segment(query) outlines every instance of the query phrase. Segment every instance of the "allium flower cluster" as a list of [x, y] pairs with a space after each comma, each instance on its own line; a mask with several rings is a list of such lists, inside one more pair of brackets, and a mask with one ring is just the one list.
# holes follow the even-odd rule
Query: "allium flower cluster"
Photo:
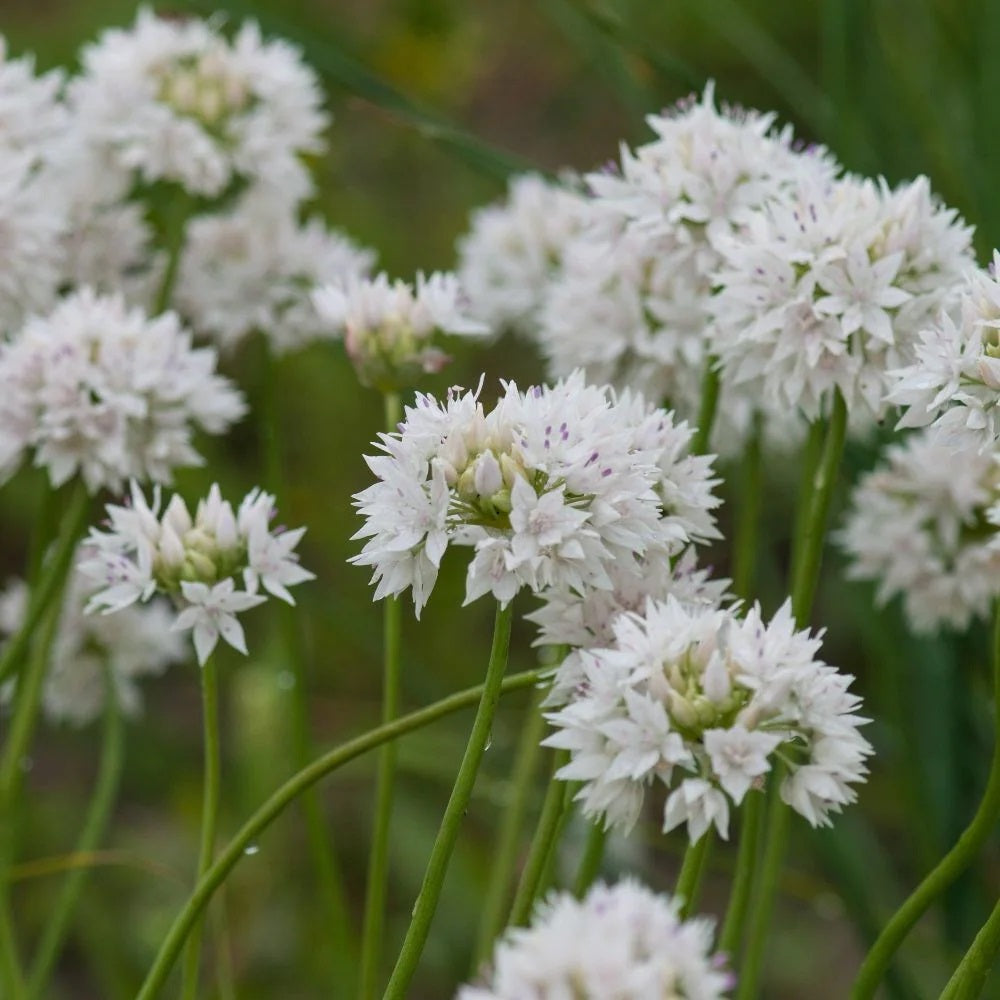
[[247, 197], [230, 213], [201, 216], [190, 223], [175, 296], [176, 306], [198, 332], [210, 336], [222, 349], [231, 350], [255, 330], [266, 334], [275, 353], [282, 353], [302, 347], [325, 331], [311, 300], [312, 288], [325, 284], [345, 284], [365, 278], [374, 260], [374, 253], [359, 248], [345, 237], [328, 229], [317, 217], [301, 224], [283, 204], [259, 197]]
[[725, 969], [725, 958], [712, 954], [713, 921], [703, 918], [681, 920], [678, 901], [656, 894], [635, 881], [625, 880], [614, 886], [595, 885], [581, 901], [566, 893], [553, 893], [537, 907], [531, 927], [510, 929], [498, 944], [482, 985], [460, 987], [455, 1000], [611, 1000], [659, 1000], [664, 997], [691, 1000], [721, 1000], [733, 985], [733, 977]]
[[613, 589], [612, 566], [655, 551], [667, 556], [715, 533], [710, 510], [715, 504], [707, 459], [685, 460], [681, 455], [691, 431], [675, 427], [671, 414], [648, 407], [637, 397], [625, 395], [619, 402], [607, 388], [588, 387], [579, 372], [552, 387], [534, 387], [523, 393], [509, 382], [496, 406], [487, 412], [475, 392], [451, 391], [443, 403], [421, 394], [396, 433], [381, 435], [383, 455], [367, 459], [379, 481], [355, 497], [365, 523], [355, 537], [369, 539], [354, 563], [375, 567], [376, 599], [411, 588], [418, 615], [434, 584], [442, 556], [450, 543], [472, 546], [476, 550], [467, 574], [466, 603], [488, 592], [504, 605], [524, 586], [537, 593], [547, 588]]
[[714, 277], [718, 291], [712, 301], [714, 349], [734, 382], [814, 418], [836, 388], [842, 393], [849, 408], [879, 417], [884, 410], [883, 397], [892, 384], [887, 372], [913, 361], [919, 331], [957, 298], [963, 276], [971, 264], [970, 230], [953, 211], [936, 203], [925, 177], [892, 190], [887, 185], [850, 176], [835, 180], [805, 176], [795, 190], [749, 214], [740, 230], [718, 244], [724, 261]]
[[[108, 695], [108, 683], [114, 685], [114, 696], [122, 711], [133, 716], [140, 711], [142, 703], [138, 682], [142, 677], [161, 674], [169, 665], [181, 662], [185, 657], [185, 641], [171, 626], [174, 617], [167, 603], [159, 599], [142, 606], [133, 605], [112, 616], [84, 615], [84, 607], [94, 588], [78, 571], [71, 576], [57, 627], [42, 695], [43, 708], [49, 720], [83, 726], [94, 720], [103, 712]], [[28, 587], [21, 581], [14, 581], [0, 595], [0, 633], [10, 636], [20, 629], [27, 611]], [[89, 555], [84, 548], [77, 555], [78, 560], [87, 559]]]
[[624, 613], [614, 621], [614, 646], [583, 651], [583, 675], [567, 706], [547, 716], [557, 730], [543, 742], [571, 751], [571, 760], [556, 776], [584, 783], [578, 794], [584, 812], [628, 833], [638, 819], [647, 788], [656, 780], [670, 789], [664, 811], [664, 832], [685, 823], [694, 842], [712, 825], [727, 838], [730, 803], [738, 806], [781, 758], [789, 769], [780, 786], [782, 798], [814, 826], [830, 824], [829, 815], [857, 798], [852, 785], [864, 779], [870, 746], [860, 734], [859, 699], [847, 690], [852, 678], [815, 659], [821, 641], [797, 629], [787, 602], [767, 624], [756, 605], [744, 616], [668, 597], [663, 603], [650, 600], [643, 614]]
[[312, 295], [315, 308], [329, 332], [343, 339], [346, 351], [363, 383], [387, 391], [412, 386], [422, 373], [439, 371], [449, 360], [437, 342], [443, 334], [481, 336], [490, 332], [486, 325], [470, 317], [462, 290], [454, 274], [433, 273], [429, 278], [418, 274], [415, 288], [402, 281], [391, 282], [383, 272], [370, 281], [352, 277], [342, 283], [323, 286]]
[[992, 453], [983, 452], [974, 445], [959, 448], [945, 437], [925, 431], [889, 448], [883, 464], [862, 478], [853, 492], [850, 512], [838, 539], [851, 559], [847, 576], [877, 582], [876, 599], [883, 603], [900, 594], [909, 622], [916, 631], [931, 632], [945, 624], [963, 630], [973, 616], [986, 617], [993, 599], [1000, 593], [1000, 554], [996, 526], [1000, 519], [990, 515], [1000, 497], [1000, 467]]
[[110, 29], [81, 53], [82, 73], [69, 85], [67, 102], [93, 160], [119, 177], [123, 194], [136, 174], [146, 185], [159, 181], [175, 182], [193, 195], [219, 197], [234, 181], [260, 183], [295, 200], [310, 192], [311, 184], [300, 157], [322, 151], [321, 134], [327, 123], [317, 79], [295, 48], [283, 41], [264, 42], [255, 23], [244, 24], [229, 42], [212, 23], [198, 20], [163, 19], [142, 8], [132, 29]]
[[270, 523], [275, 513], [273, 496], [254, 488], [234, 511], [214, 484], [192, 518], [180, 495], [175, 495], [160, 514], [161, 497], [157, 487], [150, 505], [133, 481], [129, 506], [108, 505], [109, 531], [92, 529], [87, 542], [95, 551], [79, 565], [80, 572], [100, 588], [89, 600], [86, 611], [108, 614], [150, 599], [157, 591], [171, 596], [179, 610], [171, 626], [175, 630], [191, 629], [199, 662], [203, 665], [221, 637], [240, 652], [247, 653], [244, 633], [236, 615], [267, 600], [265, 593], [295, 604], [287, 588], [315, 577], [300, 565], [295, 549], [306, 528], [272, 531]]
[[169, 482], [175, 466], [200, 464], [201, 458], [190, 442], [194, 425], [213, 433], [222, 433], [245, 412], [242, 397], [229, 381], [215, 373], [216, 355], [212, 349], [192, 349], [191, 338], [171, 312], [149, 320], [139, 309], [128, 309], [119, 296], [101, 297], [86, 289], [63, 300], [49, 316], [31, 318], [18, 337], [0, 347], [0, 476], [6, 480], [16, 471], [26, 451], [34, 451], [34, 465], [47, 468], [52, 484], [61, 484], [79, 472], [91, 493], [103, 487], [116, 489], [129, 477]]

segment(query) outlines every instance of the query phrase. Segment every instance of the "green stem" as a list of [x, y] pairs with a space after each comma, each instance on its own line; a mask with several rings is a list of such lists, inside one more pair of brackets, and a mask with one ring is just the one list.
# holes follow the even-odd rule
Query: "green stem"
[[560, 750], [553, 754], [552, 773], [526, 861], [517, 888], [509, 919], [510, 926], [523, 926], [529, 923], [535, 901], [543, 885], [545, 868], [555, 843], [567, 802], [567, 784], [555, 777], [555, 773], [566, 764], [569, 758], [568, 751]]
[[988, 919], [979, 932], [946, 985], [939, 1000], [974, 1000], [981, 996], [988, 977], [995, 965], [997, 954], [1000, 949], [1000, 902], [998, 902]]
[[697, 427], [691, 445], [691, 454], [702, 455], [707, 453], [716, 414], [720, 385], [719, 359], [711, 355], [707, 357], [701, 383], [701, 392]]
[[[390, 833], [395, 781], [397, 748], [393, 741], [380, 748], [377, 771], [374, 821], [368, 869], [361, 951], [359, 1000], [373, 1000], [376, 994], [379, 968], [382, 951], [388, 884]], [[382, 723], [389, 723], [398, 716], [400, 702], [401, 604], [398, 598], [390, 597], [384, 601], [383, 620], [383, 670]], [[398, 393], [387, 392], [383, 395], [385, 428], [389, 433], [396, 429], [401, 417], [401, 402]]]
[[[196, 886], [212, 865], [218, 812], [221, 767], [218, 716], [218, 678], [215, 658], [211, 654], [201, 668], [201, 686], [202, 690], [204, 757], [202, 818]], [[184, 1000], [194, 1000], [198, 992], [201, 943], [199, 920], [192, 929], [185, 952], [181, 995]]]
[[405, 994], [421, 956], [462, 819], [471, 796], [479, 766], [488, 740], [508, 657], [513, 603], [509, 602], [506, 607], [497, 605], [492, 646], [483, 692], [460, 768], [435, 841], [405, 939], [384, 995], [384, 1000], [400, 1000]]
[[714, 837], [713, 828], [709, 827], [695, 845], [688, 843], [675, 887], [674, 894], [681, 899], [681, 915], [684, 919], [691, 915], [696, 907], [707, 859]]
[[823, 420], [817, 419], [811, 423], [799, 458], [800, 476], [795, 508], [793, 531], [790, 547], [790, 566], [789, 579], [794, 581], [798, 576], [800, 563], [802, 554], [800, 550], [805, 530], [805, 524], [809, 510], [809, 499], [811, 495], [811, 485], [822, 453], [825, 427]]
[[735, 595], [748, 600], [753, 593], [762, 493], [762, 446], [763, 418], [758, 410], [754, 415], [752, 428], [746, 446], [741, 465], [742, 480], [733, 541], [732, 586]]
[[[862, 964], [851, 994], [852, 1000], [867, 1000], [874, 996], [893, 956], [911, 929], [930, 906], [970, 865], [1000, 820], [1000, 601], [994, 610], [993, 657], [994, 713], [994, 748], [986, 789], [975, 815], [954, 846], [911, 894], [885, 925]], [[977, 956], [967, 968], [980, 962]], [[986, 926], [979, 934], [986, 934]]]
[[491, 862], [489, 883], [484, 898], [475, 953], [475, 963], [477, 967], [489, 958], [495, 940], [502, 930], [509, 900], [512, 875], [516, 864], [521, 831], [533, 787], [533, 782], [545, 728], [545, 721], [541, 708], [542, 693], [538, 692], [527, 708], [527, 716], [523, 723], [514, 765], [503, 807], [501, 825]]
[[576, 898], [582, 898], [590, 888], [600, 871], [605, 851], [609, 830], [605, 827], [604, 822], [599, 820], [591, 826], [583, 854], [574, 884], [573, 891]]
[[153, 315], [159, 315], [168, 309], [179, 271], [179, 267], [184, 245], [187, 224], [194, 211], [194, 204], [190, 195], [182, 189], [178, 189], [169, 207], [164, 223], [164, 248], [167, 254], [166, 264], [154, 303]]
[[[79, 857], [95, 850], [104, 836], [118, 792], [123, 762], [124, 724], [112, 675], [109, 667], [105, 672], [106, 700], [101, 752], [94, 790], [74, 852]], [[52, 914], [48, 920], [35, 954], [28, 981], [30, 997], [41, 997], [64, 940], [88, 874], [88, 867], [79, 864], [68, 873]]]
[[736, 871], [733, 880], [730, 898], [719, 941], [719, 950], [729, 955], [733, 964], [737, 965], [740, 952], [750, 898], [750, 891], [754, 874], [757, 869], [760, 842], [765, 811], [763, 807], [765, 798], [762, 792], [751, 790], [744, 801], [742, 823]]
[[[329, 751], [295, 774], [270, 796], [243, 825], [199, 882], [175, 919], [135, 1000], [153, 1000], [166, 981], [188, 934], [216, 891], [243, 856], [247, 847], [257, 842], [265, 829], [293, 802], [323, 778], [367, 752], [480, 701], [488, 685], [481, 684], [449, 696], [429, 706], [400, 717], [393, 722], [369, 731]], [[545, 670], [531, 670], [510, 676], [500, 684], [501, 694], [535, 686], [547, 675]]]

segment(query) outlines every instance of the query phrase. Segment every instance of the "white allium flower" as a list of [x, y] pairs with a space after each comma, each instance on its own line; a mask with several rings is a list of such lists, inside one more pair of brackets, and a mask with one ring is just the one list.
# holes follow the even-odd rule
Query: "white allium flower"
[[52, 71], [36, 77], [33, 56], [28, 55], [15, 59], [9, 57], [6, 39], [0, 36], [0, 147], [5, 154], [23, 153], [39, 159], [67, 125], [67, 112], [60, 99], [63, 77], [61, 71]]
[[174, 302], [197, 332], [210, 336], [223, 349], [232, 349], [255, 330], [263, 332], [277, 354], [299, 349], [325, 332], [310, 295], [316, 285], [345, 283], [365, 277], [374, 261], [374, 254], [355, 245], [346, 237], [329, 229], [316, 217], [299, 224], [293, 210], [283, 203], [259, 197], [246, 197], [231, 213], [201, 216], [189, 222]]
[[461, 986], [455, 1000], [624, 1000], [665, 1000], [669, 998], [696, 1000], [721, 1000], [735, 983], [722, 956], [712, 954], [714, 922], [706, 918], [680, 919], [678, 901], [654, 893], [634, 880], [625, 880], [614, 886], [595, 884], [581, 901], [569, 894], [553, 892], [537, 906], [530, 928], [510, 928], [499, 942], [480, 984]]
[[581, 229], [587, 212], [587, 199], [572, 188], [571, 181], [555, 184], [533, 173], [512, 177], [505, 200], [473, 212], [469, 232], [460, 239], [458, 276], [467, 294], [473, 314], [496, 330], [510, 328], [525, 335], [534, 335], [540, 309], [548, 284], [558, 272], [566, 246]]
[[890, 385], [888, 371], [913, 361], [919, 330], [957, 298], [961, 280], [971, 263], [970, 229], [934, 199], [925, 177], [892, 191], [886, 184], [850, 177], [833, 180], [806, 176], [794, 191], [751, 214], [739, 231], [717, 243], [724, 259], [714, 278], [718, 291], [712, 301], [714, 350], [720, 355], [731, 380], [788, 408], [800, 407], [810, 419], [817, 417], [830, 394], [838, 388], [851, 411], [880, 416], [884, 408], [883, 398]]
[[469, 315], [463, 292], [454, 274], [434, 273], [429, 277], [418, 274], [415, 287], [398, 280], [392, 283], [383, 272], [372, 279], [348, 278], [345, 282], [324, 286], [313, 293], [313, 303], [329, 333], [343, 338], [346, 351], [363, 383], [385, 390], [408, 387], [424, 372], [437, 372], [450, 360], [436, 342], [442, 334], [479, 337], [489, 333], [488, 327]]
[[884, 463], [859, 481], [852, 496], [851, 510], [837, 540], [851, 558], [848, 577], [876, 581], [876, 599], [882, 603], [899, 594], [912, 628], [927, 633], [945, 624], [963, 630], [973, 616], [986, 617], [993, 599], [1000, 593], [1000, 552], [995, 545], [996, 529], [989, 525], [988, 512], [1000, 498], [1000, 470], [994, 457], [967, 440], [965, 447], [925, 430], [888, 449]]
[[739, 805], [751, 788], [759, 784], [780, 755], [789, 770], [780, 788], [784, 799], [814, 825], [829, 825], [830, 815], [857, 798], [852, 786], [866, 776], [865, 759], [873, 750], [857, 729], [866, 721], [855, 714], [861, 701], [847, 690], [852, 678], [815, 659], [821, 640], [795, 628], [788, 601], [767, 624], [756, 605], [744, 616], [668, 596], [665, 601], [649, 600], [643, 614], [624, 613], [613, 620], [614, 645], [580, 652], [582, 674], [567, 705], [547, 717], [557, 729], [543, 743], [571, 751], [571, 760], [556, 776], [583, 783], [578, 796], [586, 816], [602, 816], [606, 824], [628, 832], [638, 818], [646, 789], [656, 780], [671, 790], [664, 807], [664, 831], [686, 823], [693, 842], [711, 826], [727, 838], [730, 804]]
[[161, 180], [177, 183], [194, 195], [218, 197], [235, 181], [257, 182], [295, 202], [310, 192], [312, 186], [300, 158], [323, 150], [321, 135], [328, 122], [317, 77], [302, 61], [298, 50], [284, 41], [264, 41], [256, 24], [244, 23], [230, 42], [209, 21], [159, 18], [143, 7], [132, 29], [110, 29], [81, 53], [82, 73], [69, 85], [68, 102], [76, 124], [95, 158], [119, 174], [123, 193], [135, 173], [147, 185]]
[[211, 348], [192, 349], [190, 336], [171, 312], [149, 320], [141, 310], [127, 308], [120, 296], [101, 297], [86, 289], [63, 300], [49, 316], [31, 318], [17, 337], [0, 348], [0, 478], [10, 478], [27, 450], [33, 450], [35, 465], [47, 468], [52, 484], [60, 485], [79, 471], [91, 493], [103, 487], [116, 489], [129, 477], [169, 482], [175, 466], [199, 464], [202, 460], [190, 441], [194, 425], [214, 434], [223, 432], [246, 411], [241, 395], [227, 379], [215, 374], [216, 354]]
[[[366, 523], [354, 537], [369, 539], [355, 563], [375, 567], [376, 599], [411, 588], [418, 615], [435, 582], [442, 554], [451, 542], [476, 548], [467, 575], [466, 602], [488, 592], [506, 604], [522, 586], [537, 592], [548, 588], [613, 589], [612, 566], [654, 551], [666, 557], [715, 534], [709, 458], [688, 459], [680, 453], [691, 432], [673, 425], [672, 416], [628, 394], [619, 401], [605, 388], [587, 386], [579, 372], [552, 387], [533, 387], [523, 394], [510, 382], [496, 406], [487, 413], [475, 393], [450, 392], [445, 403], [420, 394], [396, 433], [380, 435], [384, 455], [366, 459], [379, 481], [354, 498]], [[700, 497], [704, 508], [696, 510], [693, 500]]]
[[[114, 616], [90, 616], [84, 614], [84, 606], [93, 589], [78, 571], [71, 575], [57, 626], [42, 695], [43, 710], [50, 720], [80, 726], [88, 724], [102, 713], [106, 702], [108, 679], [114, 685], [116, 698], [124, 714], [135, 716], [141, 710], [142, 702], [138, 682], [142, 677], [161, 674], [169, 665], [181, 662], [185, 655], [185, 642], [170, 628], [173, 616], [166, 601], [157, 599], [144, 606], [133, 606]], [[27, 611], [28, 587], [21, 581], [13, 581], [0, 595], [0, 632], [11, 636], [20, 628]], [[78, 560], [88, 558], [85, 546], [77, 555]]]
[[109, 614], [148, 600], [158, 591], [172, 597], [179, 612], [170, 627], [175, 630], [191, 629], [199, 662], [203, 665], [221, 637], [244, 655], [247, 651], [244, 633], [236, 615], [267, 600], [260, 588], [290, 604], [296, 603], [286, 587], [313, 579], [314, 575], [301, 567], [294, 550], [306, 529], [272, 531], [270, 524], [275, 512], [273, 496], [254, 488], [235, 511], [222, 497], [218, 485], [213, 485], [192, 516], [178, 494], [173, 497], [161, 514], [160, 488], [155, 489], [151, 505], [133, 480], [128, 506], [108, 505], [109, 531], [92, 529], [87, 542], [94, 551], [78, 565], [81, 573], [100, 588], [91, 596], [85, 611]]

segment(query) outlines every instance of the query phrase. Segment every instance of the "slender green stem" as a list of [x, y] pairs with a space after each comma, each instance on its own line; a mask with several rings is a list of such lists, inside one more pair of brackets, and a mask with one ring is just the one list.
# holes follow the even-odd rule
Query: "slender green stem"
[[709, 450], [712, 429], [716, 415], [720, 385], [719, 359], [710, 355], [706, 360], [701, 386], [701, 393], [697, 426], [691, 445], [692, 453], [698, 455], [706, 454]]
[[574, 895], [578, 898], [582, 898], [590, 888], [600, 871], [604, 856], [609, 831], [605, 826], [603, 822], [599, 820], [591, 825], [573, 888]]
[[489, 882], [484, 897], [474, 960], [477, 967], [489, 957], [495, 940], [502, 930], [510, 896], [512, 876], [517, 860], [520, 836], [528, 803], [533, 790], [533, 781], [540, 753], [545, 724], [540, 704], [543, 695], [539, 692], [531, 701], [521, 727], [521, 733], [512, 773], [503, 807], [501, 825], [495, 850], [492, 855]]
[[[383, 940], [388, 884], [390, 833], [395, 781], [397, 748], [394, 741], [380, 748], [377, 772], [374, 821], [368, 869], [361, 951], [359, 1000], [372, 1000], [376, 995]], [[390, 597], [385, 600], [383, 610], [383, 670], [382, 723], [390, 722], [398, 716], [400, 701], [401, 603], [397, 598]], [[401, 417], [401, 402], [398, 393], [386, 392], [383, 397], [385, 429], [390, 432], [395, 429]]]
[[998, 902], [987, 921], [982, 927], [946, 985], [939, 1000], [975, 1000], [981, 996], [988, 976], [995, 966], [997, 955], [1000, 950], [1000, 902]]
[[763, 418], [758, 410], [754, 415], [751, 432], [747, 442], [741, 465], [741, 485], [738, 510], [733, 541], [732, 584], [733, 592], [739, 597], [748, 599], [753, 595], [762, 495], [762, 448]]
[[802, 556], [801, 547], [805, 531], [805, 525], [809, 510], [812, 482], [822, 454], [825, 426], [823, 420], [817, 419], [811, 423], [799, 458], [800, 476], [794, 515], [794, 523], [790, 549], [790, 566], [789, 579], [793, 581], [798, 578], [800, 561]]
[[550, 887], [556, 884], [558, 877], [557, 869], [559, 856], [558, 848], [573, 812], [572, 803], [580, 786], [578, 782], [564, 782], [563, 799], [556, 829], [549, 846], [538, 885], [535, 894], [536, 900], [544, 896]]
[[[215, 657], [210, 655], [201, 668], [201, 680], [203, 711], [204, 766], [203, 775], [203, 797], [200, 842], [196, 884], [202, 879], [211, 866], [213, 857], [219, 800], [221, 761], [218, 718], [218, 679]], [[198, 990], [201, 945], [200, 924], [199, 920], [193, 928], [185, 950], [181, 997], [185, 1000], [195, 1000]]]
[[29, 588], [33, 588], [37, 585], [47, 548], [55, 535], [59, 514], [58, 493], [52, 488], [45, 468], [36, 470], [38, 481], [38, 494], [29, 542], [26, 577]]
[[765, 798], [762, 792], [751, 790], [744, 801], [742, 823], [736, 871], [733, 880], [730, 898], [719, 941], [719, 949], [730, 956], [733, 964], [737, 964], [740, 952], [750, 898], [750, 891], [754, 874], [757, 869], [760, 842], [765, 811], [763, 807]]
[[483, 692], [460, 768], [435, 841], [405, 939], [384, 995], [384, 1000], [398, 1000], [404, 996], [418, 964], [436, 907], [450, 858], [488, 740], [507, 662], [513, 611], [512, 601], [505, 607], [497, 605], [492, 646]]
[[[243, 856], [247, 847], [257, 842], [265, 829], [293, 802], [323, 778], [367, 752], [480, 701], [488, 684], [481, 684], [449, 696], [431, 705], [400, 717], [393, 722], [369, 731], [327, 752], [295, 774], [270, 796], [245, 823], [219, 855], [183, 906], [166, 936], [135, 1000], [153, 1000], [166, 981], [188, 934], [216, 891]], [[531, 670], [510, 676], [501, 683], [501, 694], [536, 686], [547, 675], [545, 670]]]
[[164, 222], [164, 246], [167, 256], [164, 270], [154, 303], [153, 315], [158, 315], [168, 309], [178, 275], [180, 262], [184, 246], [187, 223], [195, 210], [191, 195], [179, 188], [169, 206]]
[[[851, 994], [852, 1000], [870, 1000], [875, 994], [893, 956], [911, 929], [930, 906], [969, 866], [1000, 820], [1000, 601], [994, 610], [993, 657], [994, 713], [994, 748], [986, 789], [975, 815], [954, 846], [911, 894], [885, 925], [862, 964]], [[978, 964], [978, 957], [969, 961]]]
[[[105, 670], [106, 699], [100, 759], [93, 794], [74, 851], [78, 857], [93, 852], [104, 837], [117, 795], [122, 769], [124, 741], [124, 724], [110, 667]], [[54, 909], [46, 924], [32, 963], [28, 983], [30, 997], [41, 997], [60, 950], [88, 874], [88, 867], [79, 864], [68, 873]]]
[[526, 861], [520, 878], [508, 921], [511, 926], [524, 926], [529, 922], [534, 904], [542, 884], [545, 867], [556, 839], [566, 804], [566, 783], [554, 777], [556, 772], [568, 762], [568, 751], [560, 750], [553, 754], [552, 773]]
[[714, 838], [713, 828], [709, 827], [698, 841], [687, 846], [675, 888], [675, 895], [681, 898], [681, 916], [685, 918], [691, 915], [696, 907], [707, 860]]

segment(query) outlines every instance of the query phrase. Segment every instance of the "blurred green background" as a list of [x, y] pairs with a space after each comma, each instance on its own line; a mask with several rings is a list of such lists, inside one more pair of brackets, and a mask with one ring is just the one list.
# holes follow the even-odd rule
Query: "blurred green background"
[[[499, 196], [512, 169], [588, 169], [616, 156], [618, 144], [647, 139], [643, 116], [716, 79], [719, 99], [774, 110], [805, 140], [828, 144], [848, 168], [897, 180], [927, 172], [940, 195], [976, 225], [982, 260], [1000, 236], [1000, 5], [986, 0], [822, 0], [676, 0], [668, 4], [563, 0], [270, 0], [218, 6], [299, 44], [325, 81], [334, 118], [327, 157], [317, 167], [323, 213], [377, 253], [381, 266], [397, 277], [454, 265], [454, 245], [471, 209]], [[986, 648], [982, 630], [927, 641], [908, 636], [897, 609], [873, 610], [870, 589], [842, 583], [838, 558], [830, 553], [814, 621], [827, 627], [826, 659], [858, 674], [878, 754], [860, 804], [820, 835], [796, 820], [769, 957], [765, 998], [844, 998], [867, 938], [963, 827], [978, 800], [991, 748]], [[278, 364], [276, 388], [286, 486], [278, 500], [285, 523], [309, 525], [302, 560], [319, 578], [301, 591], [296, 617], [309, 653], [309, 725], [317, 745], [327, 747], [374, 724], [379, 712], [380, 609], [372, 604], [365, 571], [345, 564], [358, 547], [350, 496], [370, 481], [362, 456], [381, 424], [381, 401], [360, 387], [337, 348], [321, 344]], [[200, 796], [200, 720], [197, 676], [180, 669], [146, 685], [146, 713], [129, 727], [125, 780], [108, 847], [92, 875], [51, 998], [129, 998], [189, 887], [196, 851]], [[296, 809], [278, 821], [227, 884], [225, 941], [208, 947], [213, 964], [228, 955], [240, 999], [352, 997], [350, 952], [319, 901], [301, 813]], [[294, 768], [292, 676], [283, 660], [277, 613], [271, 608], [248, 620], [252, 657], [225, 656], [223, 838]], [[504, 701], [412, 998], [448, 998], [469, 974], [472, 942], [525, 697]], [[405, 739], [400, 756], [403, 775], [394, 818], [387, 964], [396, 954], [470, 720], [464, 713]], [[493, 611], [486, 600], [461, 610], [464, 564], [450, 559], [421, 622], [404, 625], [404, 702], [415, 707], [481, 679]], [[936, 994], [998, 894], [1000, 858], [995, 845], [911, 936], [887, 996], [908, 1000]], [[68, 851], [92, 781], [99, 734], [45, 727], [36, 741], [30, 778], [29, 859]], [[78, 47], [104, 27], [131, 21], [133, 3], [41, 1], [3, 5], [3, 26], [12, 52], [35, 51], [40, 66], [72, 65]], [[357, 936], [367, 851], [375, 758], [369, 756], [322, 785], [322, 808], [342, 869]], [[252, 415], [224, 442], [208, 442], [209, 466], [182, 476], [178, 486], [192, 501], [216, 478], [235, 500], [262, 478], [264, 438]], [[770, 466], [760, 574], [762, 602], [769, 613], [781, 602], [795, 468]], [[658, 833], [657, 802], [632, 838], [612, 845], [607, 872], [634, 871], [660, 890], [672, 888], [683, 841]], [[539, 359], [521, 342], [502, 341], [483, 352], [466, 352], [429, 386], [543, 377]], [[17, 573], [31, 495], [26, 483], [0, 492], [4, 566]], [[25, 871], [15, 903], [30, 942], [53, 898], [59, 878]], [[266, 373], [258, 344], [226, 364], [256, 404]], [[735, 854], [716, 849], [702, 909], [720, 914]], [[517, 625], [511, 670], [534, 665], [530, 627]], [[844, 484], [876, 460], [873, 446], [849, 448]], [[571, 872], [584, 830], [573, 825], [565, 843], [565, 868]], [[739, 499], [738, 484], [726, 487], [725, 528]], [[162, 12], [210, 12], [207, 6], [159, 5]], [[708, 558], [724, 573], [729, 555], [722, 544]]]

